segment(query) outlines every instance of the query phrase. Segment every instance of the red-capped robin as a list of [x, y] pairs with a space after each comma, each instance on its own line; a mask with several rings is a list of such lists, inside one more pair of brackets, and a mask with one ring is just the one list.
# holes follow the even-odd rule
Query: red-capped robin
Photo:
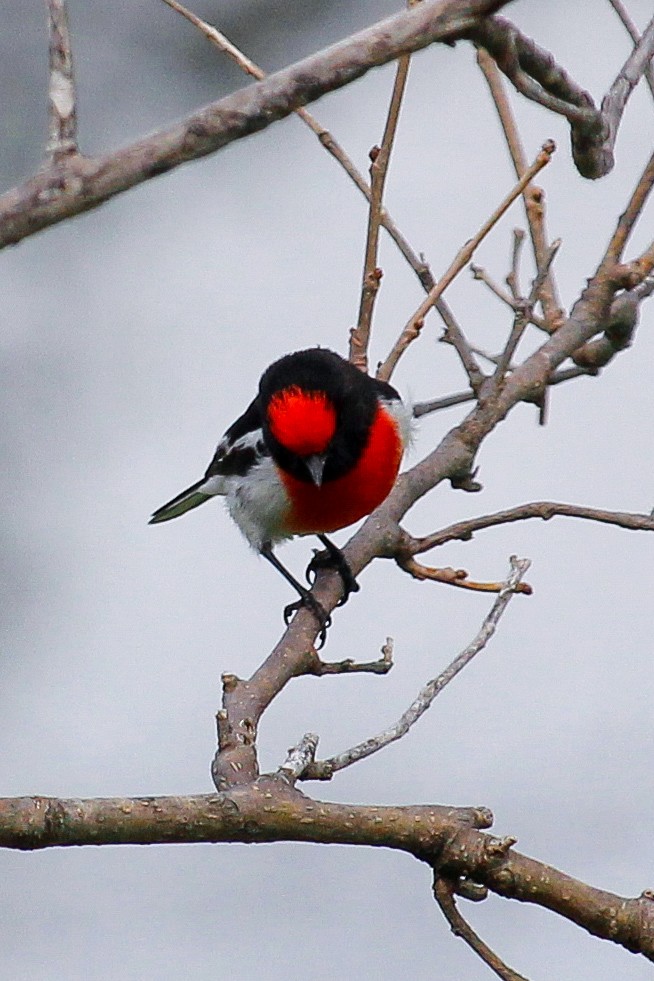
[[225, 433], [203, 478], [154, 512], [150, 524], [170, 520], [216, 496], [224, 496], [230, 514], [252, 547], [265, 557], [299, 593], [300, 602], [285, 607], [285, 621], [303, 603], [313, 611], [321, 626], [322, 638], [330, 619], [320, 605], [283, 565], [272, 551], [274, 546], [297, 535], [315, 534], [327, 549], [327, 556], [314, 559], [307, 570], [315, 572], [320, 565], [334, 564], [341, 574], [345, 592], [340, 604], [359, 588], [340, 550], [325, 536], [369, 514], [384, 501], [394, 484], [411, 429], [411, 411], [391, 385], [366, 375], [333, 351], [315, 348], [286, 355], [271, 365], [261, 377], [258, 394], [241, 417]]

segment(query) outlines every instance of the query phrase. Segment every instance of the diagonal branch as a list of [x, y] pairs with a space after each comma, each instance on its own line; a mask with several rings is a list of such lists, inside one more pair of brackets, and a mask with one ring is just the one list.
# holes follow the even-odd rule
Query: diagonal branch
[[[527, 168], [527, 160], [518, 129], [497, 65], [484, 48], [478, 48], [477, 55], [478, 64], [484, 75], [494, 102], [517, 177], [522, 177]], [[537, 270], [544, 266], [548, 245], [545, 221], [544, 200], [544, 193], [542, 189], [533, 184], [529, 184], [522, 193]], [[562, 305], [553, 275], [548, 275], [542, 285], [539, 298], [541, 300], [545, 321], [544, 328], [551, 333], [559, 325], [562, 315]], [[518, 235], [514, 240], [513, 267], [512, 281], [514, 285], [514, 299], [518, 296], [515, 269], [522, 239]]]
[[330, 779], [335, 772], [370, 756], [403, 737], [430, 707], [437, 696], [486, 645], [493, 635], [500, 619], [530, 564], [528, 560], [522, 560], [511, 557], [511, 573], [501, 587], [498, 597], [475, 637], [444, 671], [425, 685], [397, 722], [380, 733], [349, 749], [326, 760], [316, 762], [308, 766], [302, 776], [303, 779]]
[[512, 970], [502, 961], [488, 945], [484, 943], [467, 922], [458, 909], [454, 897], [454, 883], [435, 874], [433, 888], [434, 896], [454, 935], [462, 938], [479, 956], [502, 981], [529, 981], [525, 977]]
[[[631, 19], [621, 0], [608, 0], [611, 6], [617, 14], [623, 25], [629, 34], [635, 45], [639, 43], [641, 36], [635, 25]], [[654, 71], [651, 62], [647, 65], [644, 74], [645, 78], [652, 94], [654, 97]]]
[[357, 326], [350, 331], [349, 360], [364, 372], [368, 372], [368, 351], [374, 306], [381, 280], [382, 272], [377, 266], [379, 235], [381, 224], [383, 197], [386, 179], [399, 119], [399, 113], [407, 81], [410, 62], [410, 55], [403, 55], [398, 61], [393, 89], [381, 145], [371, 151], [370, 205], [360, 304]]
[[479, 19], [507, 5], [512, 0], [425, 0], [281, 71], [197, 111], [178, 124], [104, 157], [82, 158], [72, 155], [64, 167], [50, 168], [0, 197], [0, 249], [44, 228], [104, 203], [111, 197], [182, 164], [214, 152], [241, 138], [262, 130], [320, 96], [343, 87], [376, 67], [436, 42], [453, 42], [474, 28]]
[[533, 178], [538, 173], [549, 163], [556, 148], [553, 141], [547, 141], [532, 164], [511, 191], [498, 206], [478, 231], [459, 251], [445, 273], [430, 291], [406, 324], [388, 356], [377, 372], [377, 377], [384, 381], [389, 381], [401, 356], [408, 346], [419, 334], [427, 314], [435, 305], [447, 288], [474, 255], [475, 250]]
[[627, 102], [636, 85], [647, 69], [654, 54], [654, 16], [640, 38], [602, 101], [601, 113], [608, 130], [607, 143], [613, 148], [620, 122]]
[[[363, 524], [346, 545], [343, 553], [355, 577], [376, 557], [395, 557], [402, 552], [406, 540], [399, 523], [410, 508], [422, 497], [446, 479], [468, 488], [477, 453], [484, 440], [507, 416], [515, 405], [523, 401], [540, 403], [544, 392], [564, 361], [605, 327], [619, 283], [614, 260], [606, 253], [567, 317], [557, 331], [507, 377], [500, 391], [480, 400], [464, 419], [444, 436], [440, 444], [400, 477], [388, 498]], [[315, 619], [309, 610], [300, 609], [267, 658], [248, 680], [231, 677], [230, 683], [223, 688], [222, 724], [219, 728], [219, 746], [211, 771], [218, 790], [252, 781], [258, 774], [256, 735], [260, 719], [270, 703], [292, 678], [312, 672], [312, 653], [317, 631]], [[312, 594], [327, 613], [333, 611], [341, 597], [341, 583], [339, 573], [326, 571], [312, 587]], [[561, 380], [571, 376], [564, 368], [559, 374]]]

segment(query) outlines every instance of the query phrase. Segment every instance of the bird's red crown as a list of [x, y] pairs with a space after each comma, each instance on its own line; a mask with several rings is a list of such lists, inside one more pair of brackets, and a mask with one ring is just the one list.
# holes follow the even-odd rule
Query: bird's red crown
[[296, 385], [292, 385], [274, 394], [267, 408], [267, 414], [270, 430], [275, 439], [287, 449], [303, 457], [325, 452], [335, 433], [337, 424], [336, 409], [325, 392], [317, 390], [307, 391]]

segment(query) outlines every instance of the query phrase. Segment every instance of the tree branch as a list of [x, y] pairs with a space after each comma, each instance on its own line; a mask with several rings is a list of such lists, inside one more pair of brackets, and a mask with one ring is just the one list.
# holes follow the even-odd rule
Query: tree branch
[[522, 560], [512, 557], [510, 575], [499, 588], [499, 594], [476, 636], [442, 673], [425, 684], [409, 707], [397, 722], [380, 733], [333, 757], [309, 765], [303, 773], [303, 779], [331, 779], [334, 773], [370, 756], [403, 737], [430, 707], [437, 696], [487, 644], [495, 632], [497, 624], [530, 564], [528, 560]]
[[65, 0], [47, 0], [49, 19], [49, 136], [47, 152], [50, 165], [55, 165], [70, 155], [77, 153], [77, 129], [75, 85], [67, 14]]
[[497, 894], [535, 904], [554, 911], [592, 933], [654, 960], [654, 890], [645, 890], [640, 897], [629, 899], [595, 888], [513, 850], [513, 838], [499, 839], [479, 831], [492, 823], [492, 816], [486, 808], [454, 808], [428, 804], [401, 807], [340, 804], [313, 800], [293, 789], [284, 778], [268, 776], [224, 794], [186, 797], [148, 797], [92, 799], [64, 799], [41, 797], [0, 799], [0, 847], [25, 850], [84, 845], [294, 841], [362, 845], [391, 848], [414, 856], [432, 866], [439, 875], [457, 881], [463, 877], [484, 885]]
[[419, 538], [408, 538], [405, 548], [409, 554], [420, 554], [451, 541], [469, 541], [477, 531], [500, 525], [533, 518], [539, 518], [546, 521], [555, 516], [566, 516], [590, 520], [612, 525], [630, 530], [654, 531], [654, 516], [650, 515], [608, 511], [570, 504], [551, 502], [534, 502], [521, 505], [505, 510], [455, 523], [433, 534]]
[[[497, 65], [484, 48], [478, 48], [477, 61], [488, 85], [502, 128], [517, 178], [521, 178], [527, 169], [528, 164], [518, 129]], [[545, 196], [542, 188], [530, 182], [523, 192], [523, 200], [537, 269], [544, 267], [548, 246], [544, 206]], [[563, 315], [562, 305], [553, 275], [548, 275], [542, 285], [539, 298], [541, 302], [545, 320], [544, 327], [551, 334], [560, 323]], [[516, 269], [522, 238], [514, 233], [514, 247], [511, 280], [506, 279], [514, 293], [514, 299], [519, 298]]]
[[[514, 187], [498, 206], [478, 231], [459, 251], [445, 273], [433, 287], [406, 324], [387, 358], [377, 370], [377, 377], [382, 380], [389, 381], [401, 356], [410, 344], [419, 334], [427, 314], [435, 305], [450, 284], [471, 259], [476, 249], [536, 174], [549, 163], [556, 148], [553, 141], [547, 141], [532, 164]], [[469, 375], [472, 370], [474, 374], [479, 372], [472, 355], [463, 344], [462, 351], [462, 360]]]
[[397, 128], [401, 105], [407, 82], [410, 62], [410, 55], [403, 55], [398, 61], [386, 123], [380, 148], [374, 147], [370, 155], [370, 202], [366, 244], [359, 313], [357, 326], [350, 331], [349, 360], [364, 372], [368, 372], [368, 351], [374, 306], [383, 271], [377, 266], [379, 234], [380, 230], [384, 189]]
[[523, 976], [518, 974], [506, 965], [479, 937], [466, 921], [458, 909], [454, 898], [455, 884], [443, 878], [435, 876], [433, 888], [434, 896], [454, 935], [462, 938], [502, 981], [529, 981]]
[[645, 71], [654, 53], [654, 19], [648, 26], [602, 102], [601, 110], [597, 109], [590, 95], [575, 83], [567, 73], [557, 65], [551, 54], [523, 35], [511, 24], [502, 17], [492, 17], [480, 22], [469, 36], [490, 53], [499, 67], [523, 96], [566, 118], [570, 124], [573, 157], [578, 170], [585, 177], [593, 179], [604, 176], [612, 169], [614, 162], [613, 152], [620, 122], [628, 99], [636, 84]]
[[[635, 45], [639, 43], [641, 36], [635, 25], [631, 19], [621, 0], [609, 0], [610, 4], [620, 19], [623, 25], [629, 34]], [[654, 95], [654, 70], [650, 62], [646, 68], [644, 74], [653, 97]]]
[[214, 152], [243, 137], [262, 130], [302, 106], [357, 79], [373, 68], [439, 41], [452, 42], [472, 30], [478, 19], [507, 5], [512, 0], [428, 0], [376, 24], [257, 83], [201, 109], [173, 127], [136, 142], [112, 154], [95, 158], [72, 156], [41, 173], [0, 197], [0, 248], [15, 243], [44, 228], [104, 203], [111, 197], [182, 164]]

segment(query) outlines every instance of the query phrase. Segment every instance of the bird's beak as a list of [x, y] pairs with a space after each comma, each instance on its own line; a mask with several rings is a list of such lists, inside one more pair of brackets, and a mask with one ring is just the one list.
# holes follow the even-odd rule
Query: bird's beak
[[304, 461], [313, 482], [316, 487], [321, 487], [326, 459], [326, 454], [313, 454], [307, 457], [306, 457]]

